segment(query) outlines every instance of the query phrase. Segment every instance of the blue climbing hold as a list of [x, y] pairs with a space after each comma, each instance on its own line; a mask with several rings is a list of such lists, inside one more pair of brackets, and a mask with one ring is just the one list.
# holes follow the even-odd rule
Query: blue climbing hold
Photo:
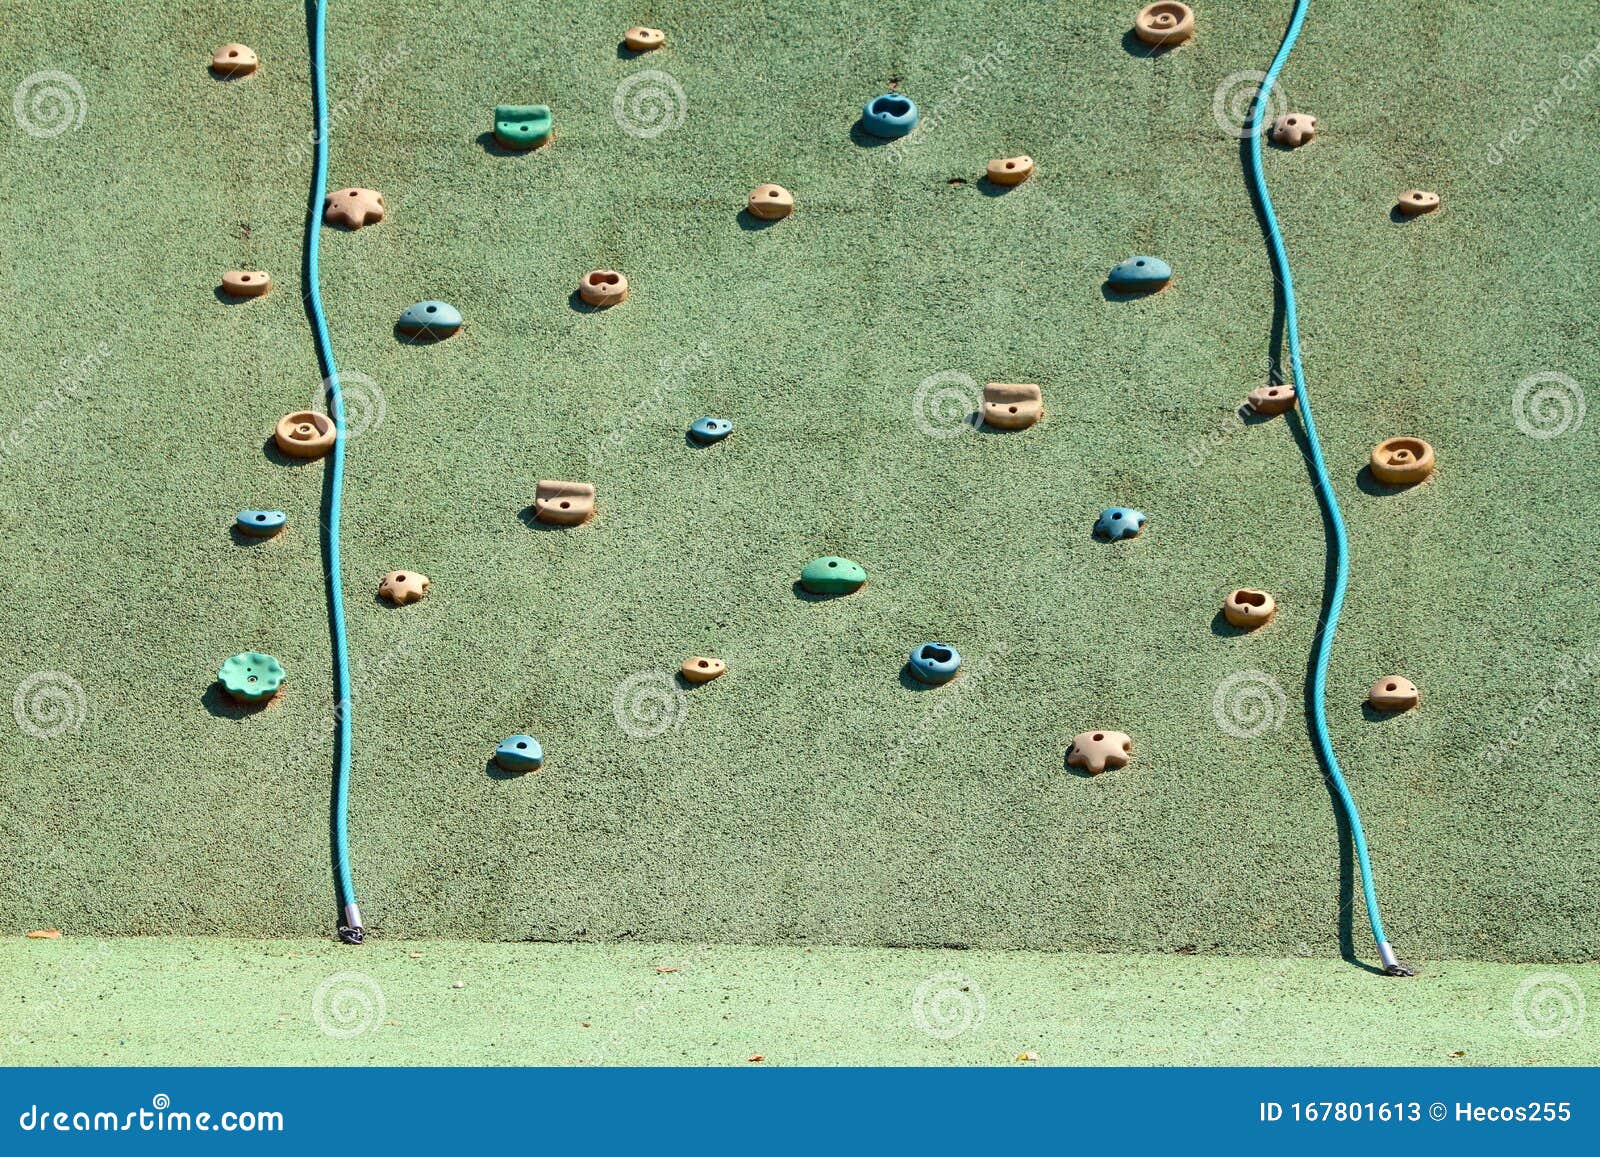
[[1170, 282], [1172, 271], [1168, 263], [1158, 258], [1150, 256], [1134, 256], [1113, 267], [1108, 277], [1108, 282], [1113, 291], [1125, 294], [1147, 293], [1159, 290]]
[[236, 515], [235, 526], [240, 533], [254, 537], [269, 537], [281, 531], [286, 523], [286, 514], [281, 511], [253, 510], [242, 510]]
[[732, 422], [726, 419], [710, 417], [703, 417], [694, 421], [689, 428], [689, 435], [696, 443], [709, 444], [717, 442], [725, 438], [732, 432], [733, 426]]
[[862, 115], [862, 127], [873, 136], [889, 139], [902, 137], [914, 130], [919, 118], [919, 112], [915, 103], [909, 98], [896, 93], [887, 93], [874, 98], [865, 105]]
[[426, 300], [414, 304], [403, 312], [398, 323], [398, 328], [405, 334], [423, 339], [440, 340], [455, 334], [462, 324], [462, 316], [456, 308], [446, 302], [435, 300]]
[[1143, 512], [1131, 508], [1109, 507], [1101, 513], [1094, 527], [1094, 532], [1113, 541], [1137, 536], [1148, 519]]
[[494, 758], [497, 765], [503, 770], [516, 773], [533, 772], [541, 768], [543, 761], [542, 747], [538, 741], [529, 735], [519, 734], [505, 739], [496, 749]]
[[920, 645], [911, 652], [908, 664], [910, 673], [921, 682], [936, 685], [947, 683], [957, 675], [961, 664], [961, 656], [956, 649], [943, 643], [931, 642]]

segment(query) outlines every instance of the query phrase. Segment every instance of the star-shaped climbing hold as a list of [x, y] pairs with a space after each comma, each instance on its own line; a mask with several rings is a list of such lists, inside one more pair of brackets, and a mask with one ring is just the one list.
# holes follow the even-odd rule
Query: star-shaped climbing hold
[[340, 190], [327, 196], [324, 205], [324, 221], [329, 224], [338, 225], [353, 230], [384, 220], [385, 212], [382, 195], [375, 190], [353, 187]]

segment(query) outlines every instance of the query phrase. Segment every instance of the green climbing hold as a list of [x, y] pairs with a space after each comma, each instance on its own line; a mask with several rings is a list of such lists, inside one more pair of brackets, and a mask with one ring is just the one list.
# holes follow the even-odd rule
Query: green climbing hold
[[494, 134], [497, 141], [507, 148], [522, 150], [533, 149], [548, 142], [553, 135], [552, 116], [550, 108], [544, 105], [523, 106], [513, 105], [499, 105], [494, 111]]
[[223, 687], [233, 698], [248, 703], [263, 702], [277, 693], [286, 677], [284, 669], [277, 659], [261, 653], [246, 652], [232, 655], [221, 666], [218, 677]]
[[850, 594], [867, 582], [867, 573], [865, 569], [851, 560], [836, 556], [824, 556], [813, 560], [802, 570], [800, 580], [802, 587], [812, 594], [830, 596]]

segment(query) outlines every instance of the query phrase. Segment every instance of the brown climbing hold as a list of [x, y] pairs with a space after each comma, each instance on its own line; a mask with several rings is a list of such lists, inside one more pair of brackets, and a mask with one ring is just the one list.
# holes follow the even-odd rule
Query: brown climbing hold
[[794, 210], [794, 200], [792, 194], [780, 185], [768, 183], [759, 186], [751, 192], [747, 200], [747, 210], [755, 217], [765, 220], [776, 220], [786, 217]]
[[1411, 189], [1402, 194], [1397, 201], [1395, 210], [1407, 217], [1420, 215], [1436, 210], [1441, 204], [1440, 194], [1418, 189]]
[[1161, 0], [1145, 7], [1136, 16], [1134, 30], [1139, 39], [1148, 44], [1159, 47], [1175, 46], [1191, 39], [1195, 32], [1195, 22], [1193, 12], [1186, 4]]
[[1031, 157], [1023, 155], [1013, 157], [996, 159], [988, 162], [985, 175], [992, 184], [1003, 186], [1015, 186], [1025, 181], [1032, 175], [1035, 165]]
[[1280, 383], [1254, 389], [1248, 396], [1248, 403], [1253, 410], [1265, 416], [1278, 416], [1293, 408], [1297, 400], [1295, 390], [1291, 387]]
[[535, 516], [541, 522], [564, 526], [575, 526], [585, 522], [595, 514], [595, 489], [590, 483], [542, 480], [537, 483], [534, 506]]
[[624, 45], [630, 52], [639, 53], [651, 51], [662, 47], [665, 43], [665, 34], [663, 30], [641, 26], [635, 26], [628, 29], [624, 36]]
[[254, 50], [245, 45], [237, 43], [228, 43], [215, 50], [210, 66], [213, 72], [220, 77], [229, 78], [247, 76], [256, 72], [259, 64], [258, 56]]
[[271, 279], [269, 274], [263, 271], [249, 271], [231, 270], [224, 273], [221, 287], [224, 293], [233, 297], [258, 297], [267, 293], [271, 287]]
[[415, 571], [401, 571], [391, 571], [380, 581], [379, 594], [393, 604], [402, 606], [422, 599], [429, 589], [430, 581], [427, 576]]
[[720, 677], [727, 670], [724, 661], [716, 658], [697, 656], [691, 656], [682, 663], [680, 673], [687, 683], [701, 684]]
[[31, 939], [44, 939], [53, 940], [61, 938], [62, 933], [57, 929], [47, 929], [33, 930], [26, 933], [26, 938]]
[[1420, 697], [1417, 687], [1409, 680], [1400, 676], [1389, 676], [1376, 681], [1369, 690], [1367, 702], [1375, 710], [1382, 712], [1401, 712], [1417, 707], [1420, 701]]
[[1391, 486], [1406, 486], [1421, 482], [1431, 474], [1435, 465], [1434, 449], [1425, 441], [1412, 437], [1395, 437], [1380, 443], [1371, 453], [1369, 465], [1373, 476], [1381, 483]]
[[1041, 389], [1037, 384], [1019, 384], [990, 382], [984, 387], [982, 416], [985, 423], [1002, 430], [1020, 430], [1028, 428], [1039, 421], [1043, 413]]
[[289, 414], [280, 419], [275, 428], [274, 439], [279, 450], [287, 456], [299, 458], [317, 458], [328, 452], [334, 445], [337, 435], [336, 427], [327, 415], [313, 411], [297, 411]]
[[375, 190], [351, 187], [326, 195], [324, 206], [324, 221], [329, 224], [338, 225], [355, 231], [369, 224], [380, 222], [384, 219], [385, 211], [382, 195]]
[[1124, 733], [1113, 731], [1094, 731], [1079, 734], [1074, 739], [1067, 757], [1067, 765], [1082, 769], [1093, 775], [1098, 775], [1108, 767], [1117, 768], [1125, 766], [1131, 757], [1132, 745], [1130, 737]]
[[629, 290], [627, 278], [619, 272], [608, 270], [595, 270], [588, 273], [580, 280], [578, 288], [581, 299], [587, 304], [596, 308], [608, 308], [626, 300]]
[[1274, 122], [1270, 131], [1270, 137], [1273, 143], [1286, 148], [1296, 148], [1311, 141], [1315, 137], [1316, 125], [1316, 118], [1302, 113], [1290, 112], [1279, 116]]
[[1244, 588], [1231, 591], [1224, 603], [1223, 612], [1228, 623], [1237, 628], [1251, 630], [1266, 625], [1276, 613], [1275, 598], [1268, 592]]

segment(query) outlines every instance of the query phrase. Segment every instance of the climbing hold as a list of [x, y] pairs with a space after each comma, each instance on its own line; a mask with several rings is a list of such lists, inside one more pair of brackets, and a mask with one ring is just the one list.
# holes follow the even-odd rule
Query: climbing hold
[[500, 743], [495, 751], [494, 761], [502, 770], [515, 773], [537, 772], [543, 765], [542, 747], [536, 739], [526, 734], [517, 734], [509, 737]]
[[430, 340], [441, 340], [455, 334], [463, 323], [460, 311], [446, 302], [435, 300], [425, 300], [412, 305], [403, 312], [397, 324], [400, 331], [410, 336]]
[[694, 421], [689, 428], [690, 437], [696, 442], [702, 444], [709, 444], [717, 442], [725, 438], [732, 432], [733, 426], [732, 422], [726, 419], [710, 417], [703, 417]]
[[1253, 410], [1265, 416], [1278, 416], [1295, 407], [1297, 400], [1296, 391], [1291, 387], [1279, 383], [1254, 389], [1248, 396], [1248, 403]]
[[286, 677], [283, 667], [274, 657], [256, 652], [242, 652], [234, 655], [224, 661], [217, 676], [226, 692], [235, 699], [247, 703], [265, 702], [278, 692]]
[[280, 419], [275, 428], [274, 439], [279, 450], [287, 456], [299, 458], [317, 458], [328, 452], [336, 441], [337, 433], [334, 423], [324, 414], [313, 411], [297, 411], [289, 414]]
[[665, 34], [663, 30], [641, 26], [635, 26], [628, 29], [624, 36], [624, 45], [630, 52], [639, 53], [651, 51], [662, 47], [665, 43]]
[[1252, 630], [1265, 625], [1272, 619], [1276, 611], [1276, 602], [1272, 595], [1264, 591], [1248, 589], [1236, 589], [1228, 595], [1223, 606], [1223, 612], [1227, 622], [1233, 626], [1245, 630]]
[[610, 270], [596, 270], [585, 274], [579, 283], [578, 289], [581, 299], [587, 304], [596, 308], [605, 308], [616, 305], [627, 298], [629, 289], [626, 277], [621, 273]]
[[356, 231], [366, 225], [382, 221], [386, 215], [381, 194], [373, 190], [355, 187], [350, 187], [327, 195], [324, 204], [324, 221], [329, 224], [337, 225]]
[[60, 939], [62, 934], [60, 930], [52, 928], [50, 929], [42, 929], [30, 930], [25, 934], [25, 938], [39, 940], [55, 940]]
[[1027, 180], [1033, 174], [1035, 163], [1031, 157], [1023, 155], [1013, 157], [996, 159], [988, 162], [985, 175], [992, 184], [1003, 186], [1015, 186]]
[[1141, 41], [1159, 47], [1173, 46], [1186, 42], [1194, 36], [1195, 22], [1192, 10], [1185, 4], [1163, 0], [1148, 5], [1137, 14], [1134, 27], [1135, 33]]
[[499, 143], [507, 148], [518, 150], [528, 150], [547, 144], [553, 137], [553, 120], [550, 108], [545, 105], [498, 105], [494, 111], [494, 136]]
[[239, 511], [236, 517], [235, 528], [241, 533], [252, 537], [263, 538], [271, 537], [282, 531], [286, 524], [286, 515], [283, 511], [247, 510]]
[[892, 139], [902, 137], [911, 132], [918, 122], [919, 112], [915, 103], [909, 98], [896, 93], [887, 93], [874, 98], [865, 105], [862, 115], [862, 126], [868, 133], [879, 138]]
[[1419, 691], [1412, 681], [1400, 676], [1389, 676], [1377, 680], [1369, 690], [1367, 702], [1375, 710], [1382, 712], [1402, 712], [1417, 707], [1420, 701]]
[[261, 271], [243, 271], [233, 270], [224, 273], [221, 285], [223, 292], [234, 297], [258, 297], [267, 293], [271, 287], [271, 279], [268, 273]]
[[1006, 430], [1023, 430], [1038, 422], [1043, 414], [1041, 389], [1038, 385], [990, 382], [984, 387], [982, 416], [984, 422], [996, 428]]
[[259, 61], [256, 52], [247, 46], [239, 43], [228, 43], [215, 50], [210, 66], [212, 71], [220, 77], [231, 78], [251, 75], [258, 70]]
[[415, 571], [401, 571], [391, 571], [380, 581], [379, 594], [393, 604], [402, 606], [421, 600], [429, 589], [430, 581], [427, 576]]
[[1153, 292], [1165, 288], [1172, 276], [1171, 267], [1163, 260], [1149, 256], [1134, 256], [1113, 267], [1108, 276], [1109, 287], [1115, 292], [1127, 295]]
[[595, 514], [595, 489], [590, 483], [542, 480], [537, 483], [534, 506], [535, 516], [539, 521], [560, 526], [575, 526], [585, 522]]
[[837, 556], [824, 556], [813, 560], [802, 569], [800, 580], [802, 587], [811, 594], [831, 596], [853, 593], [867, 582], [867, 574], [865, 569], [853, 561]]
[[1435, 465], [1434, 449], [1427, 442], [1413, 437], [1395, 437], [1381, 443], [1372, 450], [1369, 463], [1372, 474], [1381, 483], [1391, 486], [1406, 486], [1421, 482], [1431, 474]]
[[910, 653], [908, 667], [912, 675], [921, 682], [936, 685], [947, 683], [957, 675], [962, 661], [959, 652], [954, 648], [942, 643], [933, 642], [921, 644]]
[[1287, 148], [1296, 148], [1311, 141], [1315, 137], [1316, 125], [1316, 117], [1301, 113], [1289, 112], [1277, 117], [1270, 130], [1270, 138], [1274, 144]]
[[1101, 513], [1094, 526], [1094, 532], [1113, 541], [1138, 536], [1147, 520], [1145, 513], [1129, 508], [1108, 508]]
[[1129, 762], [1132, 750], [1131, 739], [1127, 734], [1115, 731], [1095, 731], [1078, 734], [1074, 739], [1067, 755], [1067, 765], [1087, 771], [1090, 775], [1098, 775], [1108, 767], [1121, 768]]
[[1440, 194], [1418, 189], [1411, 189], [1402, 194], [1397, 201], [1396, 210], [1404, 216], [1415, 216], [1436, 210], [1441, 204]]
[[703, 684], [719, 677], [726, 672], [726, 665], [723, 660], [711, 657], [691, 656], [680, 665], [680, 674], [684, 680], [692, 684]]
[[794, 200], [792, 194], [780, 185], [768, 183], [759, 186], [752, 191], [747, 200], [747, 209], [753, 216], [765, 220], [776, 220], [786, 217], [794, 210]]

